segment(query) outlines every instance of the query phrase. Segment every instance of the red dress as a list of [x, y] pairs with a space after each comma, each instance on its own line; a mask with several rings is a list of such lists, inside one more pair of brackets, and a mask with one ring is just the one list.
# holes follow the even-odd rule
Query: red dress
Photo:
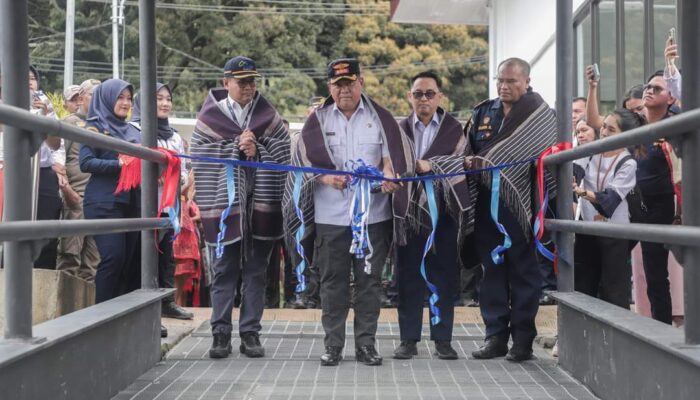
[[193, 200], [183, 202], [181, 221], [181, 231], [173, 243], [173, 248], [176, 266], [175, 277], [186, 277], [185, 285], [183, 289], [187, 294], [193, 292], [193, 302], [192, 306], [199, 307], [199, 294], [202, 263], [199, 247], [199, 232], [192, 218], [199, 214], [199, 209]]

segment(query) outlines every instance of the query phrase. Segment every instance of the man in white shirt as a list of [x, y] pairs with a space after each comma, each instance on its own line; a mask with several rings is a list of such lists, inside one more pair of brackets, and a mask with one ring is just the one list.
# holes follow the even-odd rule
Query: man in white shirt
[[[350, 303], [349, 283], [352, 272], [355, 284], [354, 321], [356, 360], [367, 365], [381, 365], [382, 358], [375, 349], [375, 336], [380, 308], [381, 286], [381, 272], [394, 235], [405, 240], [408, 199], [408, 186], [383, 180], [370, 195], [367, 230], [369, 243], [359, 245], [364, 251], [350, 252], [353, 241], [350, 211], [355, 189], [348, 184], [349, 176], [331, 174], [305, 178], [301, 198], [313, 200], [301, 205], [308, 235], [315, 233], [314, 265], [318, 267], [321, 278], [322, 323], [326, 335], [324, 341], [326, 351], [321, 357], [321, 365], [338, 365], [345, 342], [345, 325]], [[328, 87], [331, 97], [308, 118], [296, 146], [295, 164], [349, 172], [359, 160], [382, 171], [386, 178], [413, 173], [414, 162], [410, 142], [391, 114], [362, 93], [363, 82], [358, 61], [354, 59], [338, 59], [328, 65]], [[288, 221], [293, 209], [287, 201], [285, 208]], [[288, 234], [295, 232], [293, 222], [288, 224]]]

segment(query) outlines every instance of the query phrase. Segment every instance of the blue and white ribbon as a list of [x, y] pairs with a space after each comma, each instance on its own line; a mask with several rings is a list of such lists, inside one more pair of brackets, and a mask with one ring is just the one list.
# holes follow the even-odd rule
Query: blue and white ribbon
[[372, 177], [382, 178], [384, 174], [375, 167], [367, 164], [359, 158], [357, 161], [349, 161], [345, 166], [353, 171], [352, 179], [348, 182], [348, 186], [354, 189], [354, 193], [350, 208], [352, 240], [349, 251], [358, 259], [365, 259], [364, 273], [371, 274], [371, 264], [369, 260], [372, 254], [372, 247], [369, 239], [368, 224], [370, 212], [371, 194], [373, 190], [381, 186], [381, 181], [377, 180], [371, 180]]
[[502, 245], [498, 245], [492, 250], [491, 255], [493, 261], [496, 265], [503, 263], [504, 259], [503, 253], [512, 246], [511, 239], [505, 228], [498, 220], [500, 189], [500, 169], [496, 169], [492, 171], [491, 198], [491, 216], [497, 228], [504, 236], [504, 241]]
[[227, 188], [228, 206], [221, 214], [219, 225], [219, 232], [217, 235], [217, 240], [215, 252], [218, 259], [222, 258], [224, 251], [224, 246], [221, 242], [224, 240], [227, 227], [225, 221], [228, 217], [235, 200], [235, 182], [234, 165], [227, 162], [226, 167], [227, 177], [226, 182]]
[[172, 237], [173, 241], [179, 234], [181, 230], [180, 219], [180, 201], [179, 196], [176, 196], [174, 207], [169, 207], [163, 210], [168, 214], [168, 218], [170, 222], [174, 232]]
[[432, 230], [428, 237], [425, 245], [420, 267], [420, 272], [428, 287], [431, 293], [429, 300], [429, 307], [430, 311], [433, 315], [431, 318], [431, 325], [436, 325], [441, 322], [440, 310], [437, 304], [439, 297], [437, 287], [429, 281], [426, 270], [425, 261], [427, 255], [433, 245], [438, 219], [438, 211], [436, 203], [433, 182], [432, 180], [424, 181], [432, 225]]
[[[546, 258], [553, 263], [555, 260], [555, 255], [548, 249], [544, 245], [537, 236], [539, 230], [540, 224], [540, 219], [536, 218], [533, 227], [533, 232], [535, 240], [536, 247], [539, 252]], [[548, 204], [549, 197], [548, 196], [548, 191], [546, 191], [544, 196], [544, 200], [542, 203], [540, 211], [544, 213]]]
[[295, 177], [293, 191], [293, 200], [297, 217], [300, 222], [300, 226], [295, 234], [296, 250], [299, 255], [301, 260], [295, 269], [298, 282], [296, 289], [296, 293], [303, 293], [306, 288], [306, 280], [304, 275], [304, 271], [306, 266], [306, 259], [303, 247], [301, 243], [305, 232], [304, 217], [303, 212], [300, 206], [300, 200], [301, 190], [304, 174], [303, 172], [298, 171], [294, 172]]

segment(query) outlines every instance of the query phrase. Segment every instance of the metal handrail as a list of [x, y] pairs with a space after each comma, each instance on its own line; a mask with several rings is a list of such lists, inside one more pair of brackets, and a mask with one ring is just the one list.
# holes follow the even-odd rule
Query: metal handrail
[[662, 138], [671, 138], [682, 135], [700, 127], [700, 109], [694, 109], [661, 121], [639, 127], [607, 138], [594, 141], [588, 144], [547, 156], [544, 160], [546, 166], [560, 164], [601, 153], [644, 143], [649, 143]]
[[586, 221], [558, 220], [557, 219], [545, 219], [545, 228], [552, 231], [563, 232], [632, 240], [697, 247], [700, 247], [700, 227], [678, 225], [674, 226], [653, 224], [631, 223], [627, 224], [605, 223]]
[[0, 241], [17, 241], [47, 239], [73, 236], [118, 233], [143, 230], [166, 229], [172, 226], [167, 218], [125, 218], [123, 219], [98, 219], [76, 220], [52, 220], [30, 221], [13, 221], [0, 224]]
[[165, 164], [167, 160], [166, 156], [159, 152], [148, 148], [101, 134], [54, 119], [35, 115], [24, 109], [5, 104], [0, 104], [0, 122], [24, 130], [58, 136], [84, 144], [100, 148], [113, 150], [149, 161]]

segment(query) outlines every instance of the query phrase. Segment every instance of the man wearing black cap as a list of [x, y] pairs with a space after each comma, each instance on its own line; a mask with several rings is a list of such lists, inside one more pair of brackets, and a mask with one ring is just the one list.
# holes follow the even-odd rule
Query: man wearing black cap
[[[392, 227], [399, 242], [405, 241], [406, 217], [408, 206], [408, 186], [386, 181], [370, 196], [367, 231], [367, 243], [360, 252], [350, 252], [353, 235], [349, 210], [355, 193], [355, 187], [348, 185], [348, 176], [332, 175], [306, 175], [301, 185], [301, 204], [307, 236], [315, 234], [315, 249], [313, 261], [319, 270], [321, 279], [322, 324], [325, 332], [325, 353], [321, 357], [321, 365], [337, 365], [341, 359], [342, 350], [345, 343], [345, 324], [350, 304], [349, 287], [351, 272], [355, 283], [354, 326], [357, 361], [369, 365], [378, 365], [383, 362], [375, 347], [375, 336], [380, 309], [381, 271], [392, 240]], [[295, 149], [293, 162], [297, 165], [326, 169], [350, 171], [349, 163], [359, 160], [377, 167], [386, 177], [413, 174], [414, 162], [409, 140], [401, 130], [391, 114], [362, 93], [363, 81], [357, 59], [339, 59], [328, 65], [328, 87], [331, 97], [306, 120]], [[291, 178], [287, 186], [284, 207], [288, 237], [290, 242], [299, 225], [293, 204], [289, 201], [291, 190]]]
[[[284, 174], [276, 171], [234, 167], [230, 170], [226, 165], [193, 160], [197, 201], [200, 207], [206, 243], [211, 252], [214, 272], [211, 290], [213, 312], [211, 319], [213, 343], [209, 353], [211, 358], [226, 358], [231, 352], [232, 312], [238, 280], [242, 279], [239, 330], [241, 339], [240, 352], [249, 357], [264, 357], [264, 349], [259, 339], [260, 323], [264, 307], [265, 285], [265, 273], [275, 241], [282, 238], [281, 200]], [[258, 74], [254, 61], [247, 57], [237, 56], [228, 61], [224, 68], [224, 88], [211, 90], [198, 115], [191, 143], [191, 155], [289, 165], [289, 135], [278, 112], [256, 89]]]

